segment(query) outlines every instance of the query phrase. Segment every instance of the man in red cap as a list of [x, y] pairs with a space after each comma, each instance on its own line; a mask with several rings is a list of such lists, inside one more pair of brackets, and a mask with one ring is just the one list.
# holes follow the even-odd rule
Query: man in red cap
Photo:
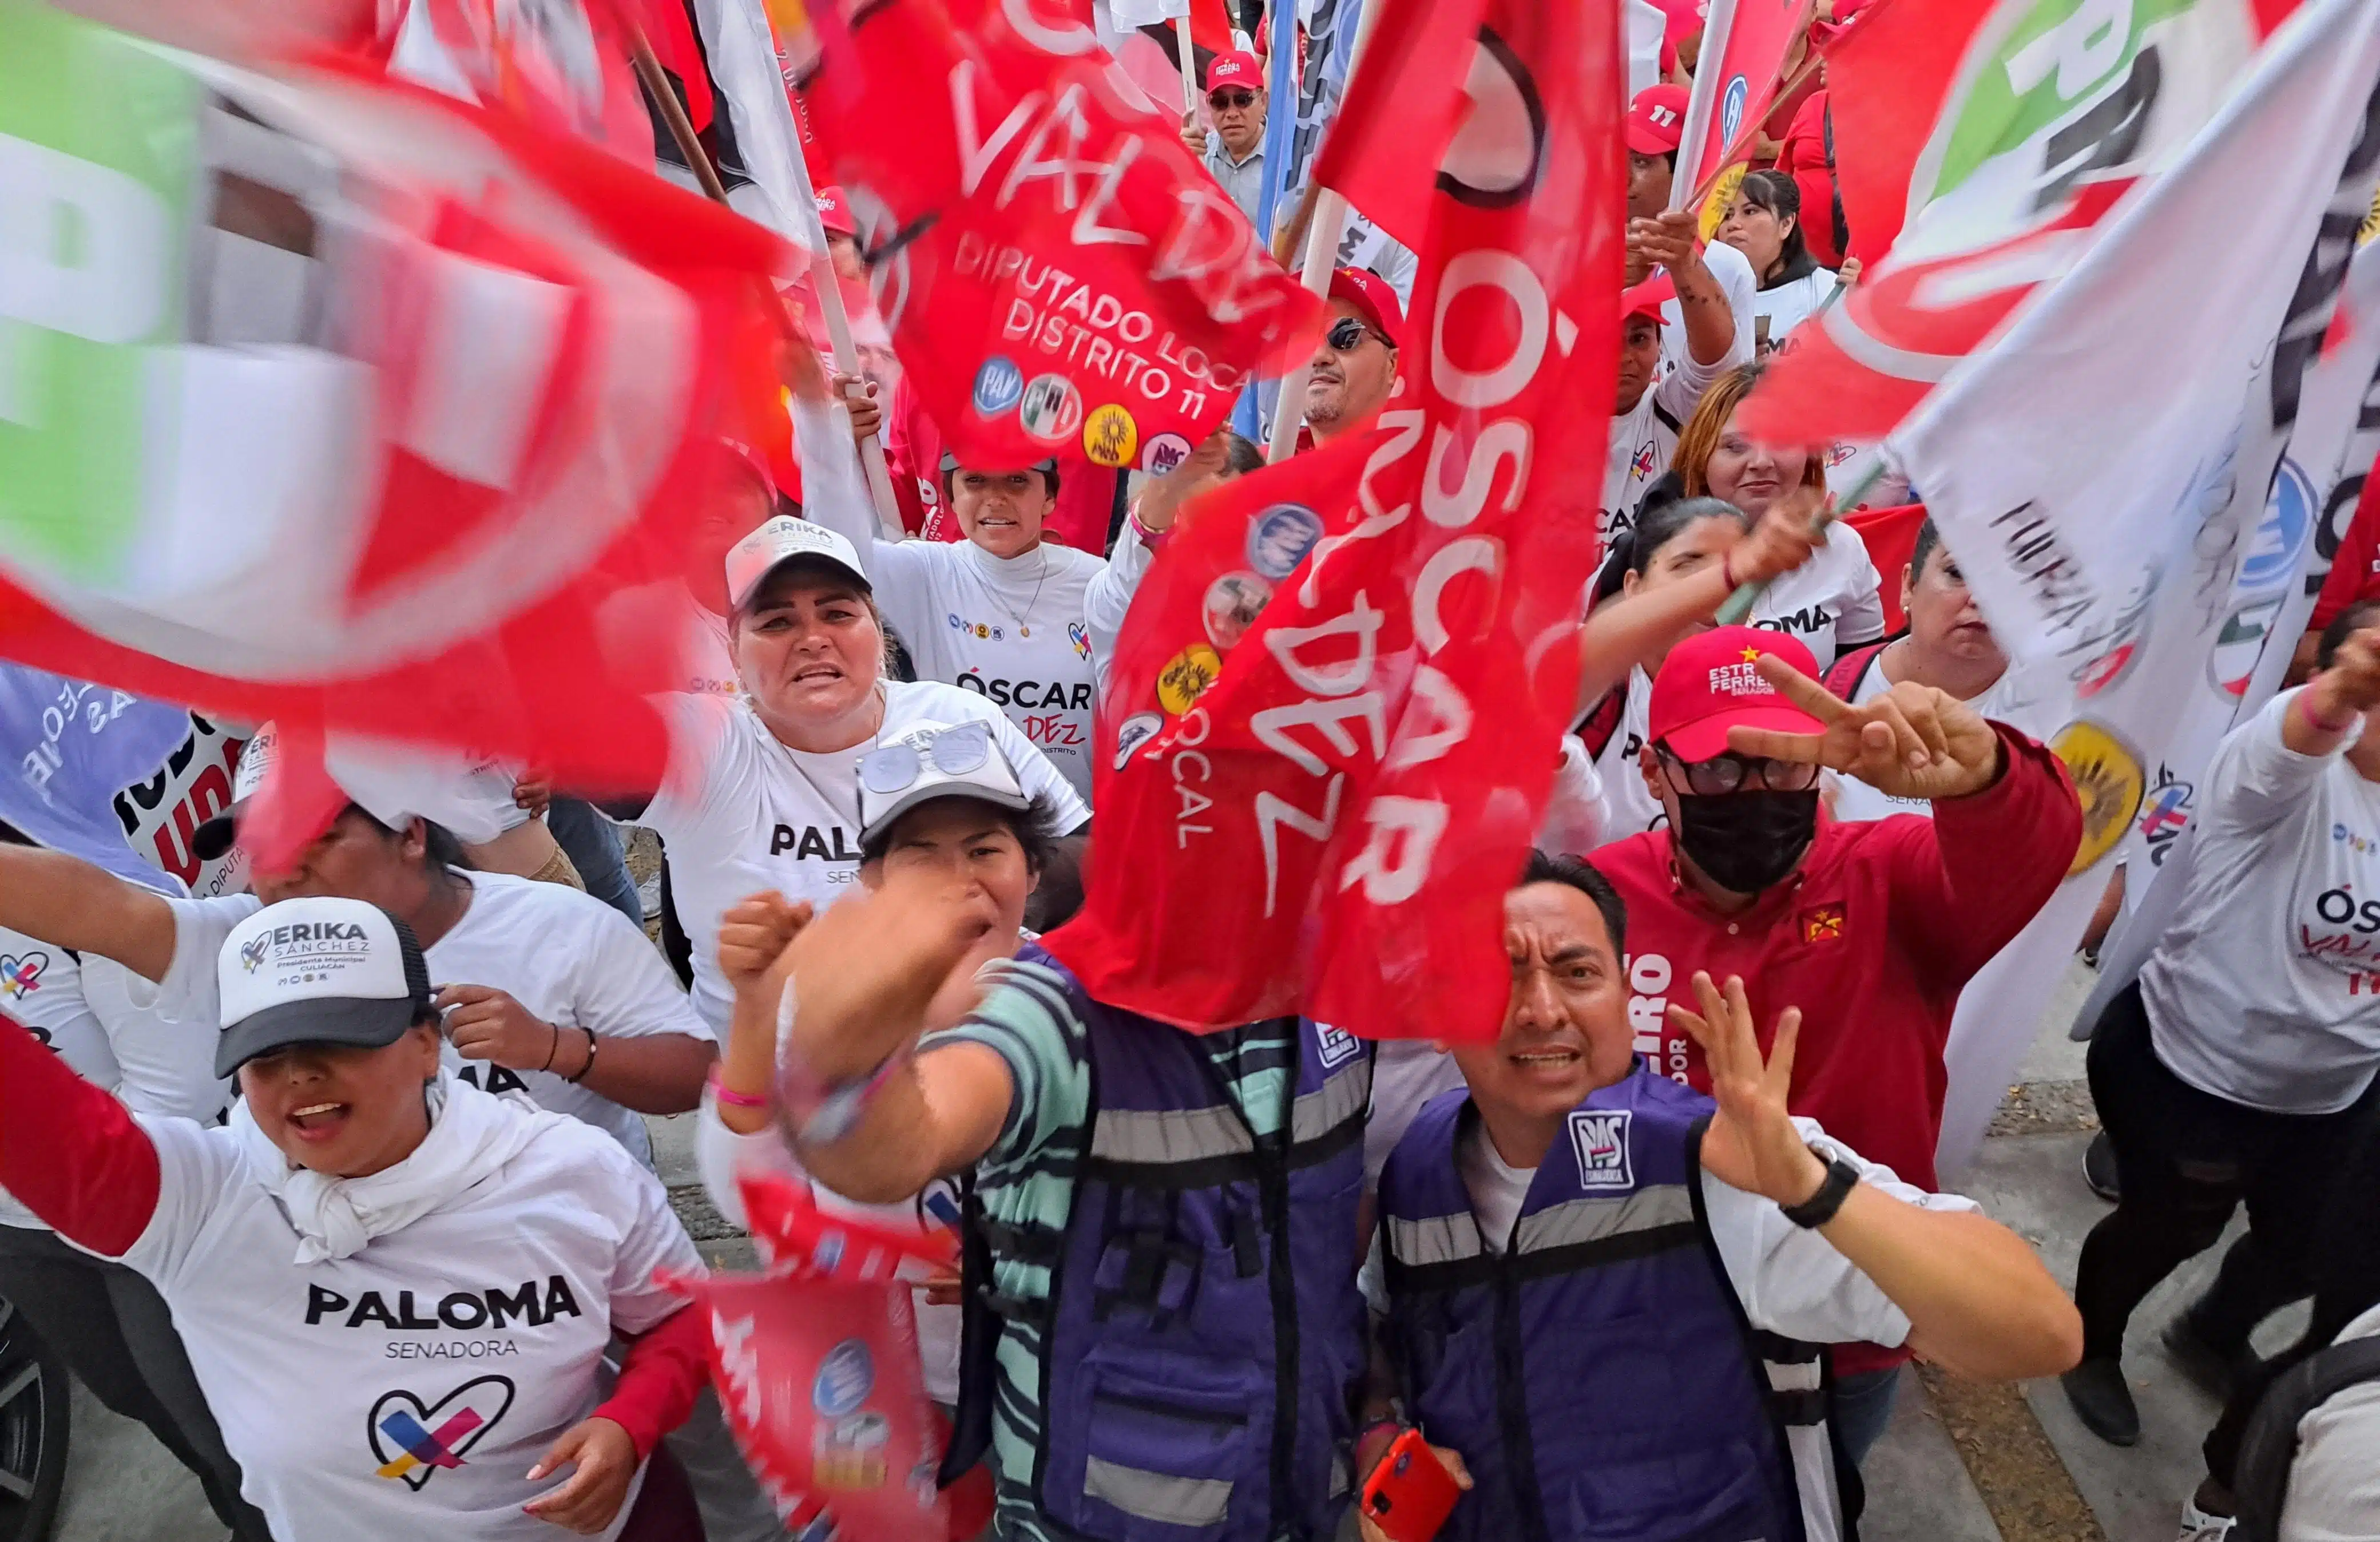
[[[1670, 1004], [1691, 1007], [1688, 984], [1697, 971], [1742, 977], [1764, 1033], [1789, 1003], [1803, 1010], [1788, 1107], [1928, 1190], [1948, 1078], [1942, 1055], [1958, 995], [1969, 978], [2026, 924], [2063, 880], [2081, 838], [2080, 804], [2061, 765], [2043, 745], [1935, 689], [1907, 682], [1854, 707], [1817, 685], [1811, 652], [1790, 635], [1730, 625], [1690, 637], [1671, 649], [1653, 684], [1640, 768], [1668, 825], [1602, 847], [1594, 857], [1628, 905], [1630, 1014], [1639, 1052], [1671, 1078], [1707, 1089], [1700, 1049], [1664, 1016]], [[1838, 1348], [1835, 1429], [1855, 1462], [1884, 1429], [1901, 1352], [1852, 1344]], [[1839, 823], [1819, 807], [1821, 768], [1864, 782], [1889, 796], [1931, 802], [1935, 814]]]
[[1185, 146], [1205, 164], [1217, 181], [1252, 222], [1257, 217], [1266, 175], [1263, 148], [1268, 105], [1261, 64], [1252, 53], [1237, 51], [1220, 54], [1211, 60], [1207, 78], [1207, 99], [1214, 125], [1212, 134], [1198, 126], [1194, 113], [1185, 113], [1182, 135]]
[[1395, 375], [1403, 319], [1394, 291], [1386, 279], [1366, 270], [1342, 267], [1335, 270], [1327, 294], [1331, 321], [1309, 363], [1304, 411], [1306, 425], [1318, 445], [1366, 424], [1386, 400]]
[[1669, 469], [1682, 425], [1707, 382], [1702, 369], [1662, 371], [1663, 306], [1675, 298], [1675, 287], [1667, 274], [1659, 274], [1621, 292], [1622, 334], [1618, 386], [1609, 442], [1607, 470], [1597, 531], [1606, 547], [1633, 528], [1636, 510], [1647, 488]]
[[1711, 379], [1755, 358], [1754, 312], [1758, 280], [1742, 253], [1723, 244], [1703, 246], [1693, 212], [1670, 207], [1688, 97], [1685, 88], [1660, 83], [1636, 94], [1624, 126], [1630, 169], [1628, 199], [1627, 275], [1630, 284], [1642, 283], [1657, 267], [1666, 272], [1676, 293], [1663, 307], [1665, 370], [1694, 372], [1697, 381], [1687, 402], [1687, 411]]

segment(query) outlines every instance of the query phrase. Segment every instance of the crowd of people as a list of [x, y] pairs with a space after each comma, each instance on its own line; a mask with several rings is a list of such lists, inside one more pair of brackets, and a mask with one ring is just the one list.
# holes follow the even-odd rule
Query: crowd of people
[[[235, 1537], [764, 1538], [783, 1534], [708, 1390], [706, 1318], [655, 1280], [701, 1267], [653, 1166], [645, 1116], [690, 1114], [711, 1199], [740, 1222], [742, 1177], [771, 1173], [890, 1226], [963, 1232], [967, 1268], [917, 1291], [924, 1388], [952, 1416], [945, 1475], [989, 1464], [1002, 1542], [1408, 1540], [1368, 1482], [1411, 1430], [1459, 1488], [1446, 1539], [1847, 1538], [1911, 1356], [1976, 1379], [2054, 1378], [2098, 1437], [2139, 1439], [2122, 1347], [2131, 1313], [2245, 1202], [2250, 1225], [2167, 1342], [2227, 1398], [2185, 1536], [2380, 1536], [2373, 1390], [2308, 1391], [2325, 1354], [2380, 1337], [2380, 601], [2350, 594], [2301, 660], [2305, 677], [2226, 741], [2205, 787], [2187, 896], [2147, 966], [2097, 1022], [2088, 1069], [2121, 1196], [2086, 1243], [2071, 1298], [2024, 1240], [1937, 1182], [1947, 1040], [1961, 992], [2067, 877], [2083, 812], [2058, 757], [1998, 717], [2013, 673], [1933, 524], [1889, 576], [1830, 506], [1828, 449], [1755, 442], [1735, 421], [1771, 354], [1851, 284], [1824, 89], [1799, 103], [1706, 242], [1673, 188], [1687, 89], [1671, 79], [1639, 93], [1628, 115], [1627, 291], [1600, 524], [1609, 558], [1580, 610], [1580, 708], [1544, 831], [1502, 905], [1512, 991], [1492, 1042], [1374, 1041], [1365, 1026], [1286, 1017], [1197, 1035], [1101, 1001], [1037, 939], [1081, 905], [1107, 675], [1137, 586], [1201, 495], [1263, 465], [1257, 444], [1225, 430], [1156, 475], [1055, 455], [1018, 467], [962, 462], [917, 409], [788, 346], [800, 503], [731, 443], [686, 558], [668, 774], [642, 798], [588, 801], [521, 768], [326, 759], [347, 802], [328, 825], [227, 898], [169, 898], [0, 829], [0, 949], [62, 957], [0, 1026], [0, 1291], [106, 1405], [144, 1424], [193, 1475]], [[1330, 278], [1328, 323], [1292, 412], [1312, 444], [1364, 431], [1396, 381], [1413, 261], [1400, 249]], [[1257, 59], [1220, 54], [1184, 140], [1253, 216], [1269, 107]], [[260, 724], [211, 850], [237, 840], [283, 750]], [[2299, 1481], [2277, 1499], [2267, 1400], [2305, 1403]], [[650, 941], [619, 831], [657, 835], [664, 880]], [[2293, 1350], [2259, 1359], [2250, 1331], [2311, 1293], [2314, 1323]], [[903, 528], [879, 516], [857, 451], [871, 437], [890, 449]], [[839, 265], [865, 261], [832, 190], [820, 199]], [[1746, 625], [1716, 619], [1743, 584], [1760, 589]]]

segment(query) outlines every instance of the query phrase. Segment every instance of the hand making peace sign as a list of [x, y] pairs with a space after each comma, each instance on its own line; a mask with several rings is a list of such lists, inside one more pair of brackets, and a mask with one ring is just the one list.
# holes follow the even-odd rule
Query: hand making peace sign
[[1740, 755], [1815, 764], [1861, 780], [1890, 796], [1932, 800], [1976, 794], [1996, 783], [2001, 770], [1998, 738], [1984, 719], [1968, 706], [1937, 688], [1903, 682], [1862, 705], [1850, 705], [1779, 657], [1765, 654], [1757, 662], [1758, 672], [1793, 705], [1809, 713], [1824, 726], [1821, 734], [1801, 734], [1741, 725], [1729, 730], [1729, 747]]

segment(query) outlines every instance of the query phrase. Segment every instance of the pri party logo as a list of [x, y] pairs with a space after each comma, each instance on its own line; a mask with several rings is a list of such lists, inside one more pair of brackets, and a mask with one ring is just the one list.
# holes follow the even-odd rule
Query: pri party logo
[[463, 1467], [466, 1454], [504, 1417], [515, 1397], [515, 1382], [504, 1376], [485, 1376], [465, 1383], [431, 1405], [408, 1390], [391, 1390], [377, 1400], [368, 1418], [369, 1438], [379, 1477], [400, 1479], [418, 1493], [439, 1470]]

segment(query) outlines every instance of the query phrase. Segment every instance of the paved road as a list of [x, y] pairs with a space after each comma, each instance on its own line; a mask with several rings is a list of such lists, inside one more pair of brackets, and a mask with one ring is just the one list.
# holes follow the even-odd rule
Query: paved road
[[[2025, 1385], [2019, 1399], [1992, 1390], [1947, 1386], [1938, 1399], [1908, 1371], [1893, 1428], [1867, 1463], [1869, 1503], [1862, 1535], [1874, 1542], [2171, 1542], [2181, 1500], [2202, 1475], [2197, 1446], [2217, 1406], [2180, 1378], [2155, 1342], [2162, 1323], [2212, 1275], [2219, 1249], [2194, 1260], [2150, 1298], [2136, 1317], [2128, 1357], [2143, 1416], [2143, 1440], [2130, 1451], [2106, 1447], [2078, 1426], [2054, 1381]], [[2069, 1286], [2082, 1238], [2107, 1208], [2082, 1184], [2078, 1167], [2087, 1134], [2055, 1110], [2086, 1110], [2080, 1048], [2064, 1040], [2064, 1025], [2090, 982], [2076, 965], [2022, 1074], [2029, 1102], [2052, 1111], [2038, 1132], [1994, 1135], [1973, 1170], [1954, 1184], [2034, 1243]], [[110, 1415], [79, 1390], [67, 1498], [57, 1535], [65, 1542], [219, 1542], [221, 1536], [192, 1481], [140, 1427]], [[685, 1120], [652, 1121], [661, 1174], [690, 1207], [694, 1181]], [[2269, 1350], [2301, 1324], [2301, 1312], [2267, 1326]], [[731, 1262], [741, 1245], [714, 1242], [705, 1251]], [[699, 1234], [707, 1229], [698, 1210], [688, 1216]]]

